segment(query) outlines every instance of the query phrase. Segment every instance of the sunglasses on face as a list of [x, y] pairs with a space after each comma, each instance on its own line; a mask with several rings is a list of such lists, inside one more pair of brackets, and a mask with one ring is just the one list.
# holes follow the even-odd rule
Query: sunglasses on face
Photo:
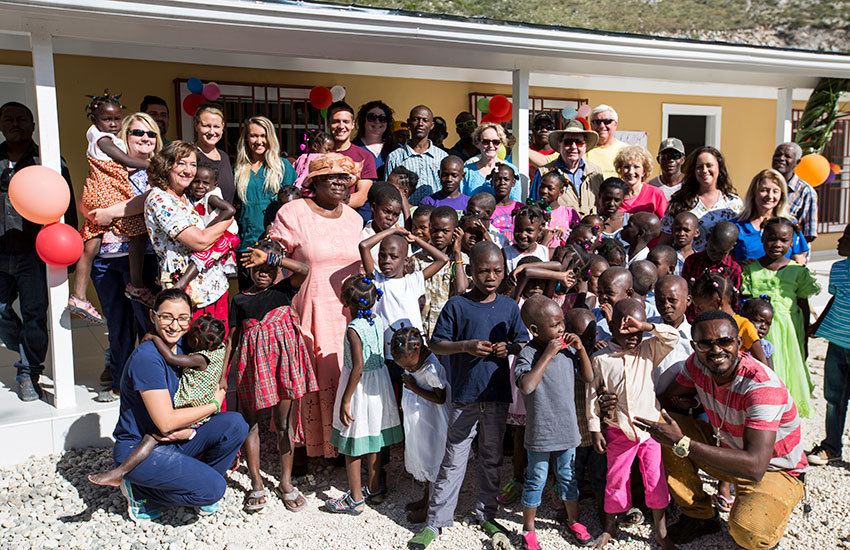
[[538, 125], [534, 126], [534, 131], [548, 130], [550, 131], [554, 130], [554, 125], [548, 124], [544, 124], [542, 125]]
[[677, 160], [683, 158], [685, 155], [682, 153], [677, 151], [674, 151], [670, 152], [662, 152], [659, 156], [663, 159], [668, 159]]
[[366, 113], [366, 120], [373, 123], [376, 122], [385, 123], [388, 121], [388, 117], [384, 114]]
[[149, 138], [156, 138], [157, 134], [155, 131], [146, 131], [139, 129], [132, 129], [128, 131], [129, 135], [136, 137], [142, 137], [146, 135]]
[[562, 142], [563, 146], [568, 148], [572, 145], [575, 145], [576, 147], [580, 147], [584, 146], [586, 142], [582, 140], [576, 139], [564, 139]]
[[470, 120], [468, 121], [460, 122], [456, 123], [456, 127], [459, 129], [468, 128], [474, 128], [476, 124], [474, 120]]
[[498, 139], [494, 139], [490, 140], [486, 139], [482, 139], [480, 142], [484, 145], [491, 145], [496, 146], [501, 145], [502, 141]]
[[715, 339], [705, 339], [693, 342], [698, 350], [705, 352], [711, 351], [715, 345], [725, 349], [731, 348], [737, 339], [730, 337], [722, 337]]
[[591, 121], [592, 126], [593, 125], [609, 125], [614, 122], [616, 120], [608, 118], [610, 119], [596, 119]]

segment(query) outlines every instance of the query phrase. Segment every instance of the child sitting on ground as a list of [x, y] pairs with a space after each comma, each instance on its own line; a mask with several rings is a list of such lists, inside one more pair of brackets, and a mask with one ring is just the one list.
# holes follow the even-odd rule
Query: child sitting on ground
[[[647, 323], [643, 304], [633, 299], [622, 299], [614, 306], [611, 319], [612, 339], [606, 348], [592, 359], [593, 381], [587, 387], [587, 398], [589, 425], [596, 452], [607, 455], [608, 470], [605, 493], [605, 506], [606, 518], [604, 531], [597, 541], [595, 548], [602, 548], [617, 535], [617, 515], [631, 509], [630, 475], [635, 457], [639, 459], [645, 490], [646, 505], [652, 510], [656, 544], [666, 550], [675, 548], [667, 534], [665, 509], [670, 501], [661, 455], [661, 445], [635, 425], [635, 419], [642, 418], [657, 421], [661, 419], [661, 408], [656, 398], [652, 381], [654, 370], [674, 347], [679, 337], [676, 330], [666, 325]], [[606, 388], [618, 395], [615, 411], [602, 417], [596, 400], [597, 392]], [[644, 340], [644, 332], [648, 332], [653, 336]], [[607, 425], [605, 433], [601, 430], [603, 421]]]
[[[223, 391], [219, 392], [219, 382], [223, 369], [225, 350], [224, 342], [226, 334], [224, 322], [206, 314], [197, 318], [192, 324], [185, 336], [185, 343], [190, 351], [189, 355], [175, 354], [157, 334], [147, 334], [142, 341], [152, 341], [168, 365], [182, 369], [179, 385], [174, 397], [174, 408], [196, 407], [214, 402], [220, 407]], [[138, 445], [122, 464], [107, 472], [88, 476], [89, 481], [96, 484], [119, 487], [124, 476], [147, 458], [158, 444], [160, 434], [146, 434]], [[205, 419], [198, 422], [194, 427], [206, 421]]]
[[322, 131], [310, 130], [304, 134], [304, 142], [300, 146], [302, 153], [295, 161], [294, 166], [297, 177], [293, 185], [300, 190], [309, 172], [309, 167], [310, 161], [319, 156], [333, 151], [334, 145], [333, 137], [329, 133]]
[[626, 259], [627, 266], [638, 260], [645, 260], [649, 253], [648, 244], [659, 237], [661, 230], [661, 224], [659, 218], [654, 214], [650, 212], [635, 212], [629, 218], [626, 224], [621, 231], [620, 237], [628, 246], [628, 253]]
[[476, 215], [480, 217], [484, 224], [485, 230], [490, 236], [492, 241], [501, 248], [510, 245], [509, 239], [497, 228], [492, 225], [491, 221], [494, 216], [496, 205], [495, 197], [491, 194], [485, 191], [474, 194], [470, 199], [467, 206], [466, 214]]
[[491, 242], [479, 242], [470, 252], [470, 270], [473, 286], [466, 294], [450, 298], [440, 316], [431, 341], [431, 349], [448, 363], [452, 400], [445, 453], [430, 499], [426, 527], [410, 540], [408, 546], [415, 550], [424, 550], [439, 534], [441, 528], [451, 526], [464, 477], [474, 434], [478, 433], [478, 457], [479, 481], [475, 514], [485, 532], [494, 539], [494, 544], [509, 544], [504, 528], [495, 521], [497, 510], [496, 495], [499, 488], [499, 475], [508, 407], [511, 400], [508, 354], [517, 354], [528, 339], [528, 333], [520, 317], [519, 309], [514, 301], [496, 293], [504, 278], [504, 259], [500, 249]]
[[562, 194], [565, 183], [563, 176], [558, 171], [551, 171], [543, 175], [540, 181], [539, 192], [541, 206], [548, 211], [550, 217], [542, 242], [551, 249], [566, 244], [572, 227], [580, 222], [579, 214], [574, 208], [561, 205], [558, 201]]
[[[335, 400], [330, 441], [345, 458], [349, 489], [342, 497], [325, 501], [325, 509], [331, 512], [358, 515], [364, 511], [367, 497], [381, 494], [379, 475], [379, 462], [378, 455], [382, 448], [402, 441], [403, 433], [395, 397], [384, 359], [384, 324], [371, 311], [381, 296], [370, 276], [360, 274], [347, 278], [342, 285], [340, 299], [350, 312], [352, 320], [348, 325], [345, 338], [343, 362]], [[361, 465], [365, 458], [369, 478], [366, 484], [361, 483]]]
[[579, 522], [578, 499], [578, 479], [575, 473], [575, 450], [581, 443], [574, 401], [562, 397], [574, 393], [577, 381], [590, 382], [593, 375], [588, 355], [577, 334], [565, 333], [562, 309], [553, 301], [540, 294], [529, 298], [522, 308], [522, 319], [532, 336], [531, 341], [519, 354], [515, 371], [515, 382], [522, 395], [526, 410], [525, 447], [529, 456], [522, 497], [523, 511], [522, 537], [525, 549], [539, 549], [535, 528], [535, 518], [547, 480], [550, 459], [553, 463], [558, 498], [564, 502], [567, 516], [567, 526], [579, 545], [588, 545], [592, 539], [585, 526]]
[[[110, 95], [107, 89], [103, 95], [93, 96], [86, 108], [91, 125], [86, 132], [88, 147], [86, 152], [89, 168], [81, 199], [82, 208], [86, 211], [86, 219], [80, 232], [84, 243], [83, 252], [76, 264], [74, 283], [67, 307], [70, 312], [96, 323], [105, 323], [104, 318], [86, 298], [86, 290], [90, 279], [92, 264], [100, 249], [104, 234], [111, 232], [117, 236], [129, 238], [129, 254], [130, 280], [124, 290], [128, 298], [150, 306], [154, 297], [150, 290], [143, 286], [143, 266], [147, 235], [143, 216], [135, 215], [115, 219], [109, 226], [100, 226], [92, 220], [89, 210], [108, 207], [122, 201], [132, 199], [134, 195], [129, 179], [127, 168], [147, 169], [149, 160], [129, 157], [125, 142], [117, 137], [121, 127], [123, 106], [117, 101], [120, 95]], [[151, 130], [148, 134], [159, 142], [159, 136]]]
[[695, 239], [700, 236], [699, 220], [693, 213], [686, 211], [678, 214], [674, 219], [671, 228], [671, 245], [677, 253], [677, 270], [675, 274], [681, 275], [683, 266], [686, 259], [694, 253], [693, 244]]
[[[425, 300], [421, 310], [424, 335], [429, 338], [443, 307], [451, 296], [465, 293], [468, 287], [468, 279], [465, 270], [469, 258], [461, 249], [463, 231], [457, 228], [458, 220], [456, 211], [451, 206], [440, 206], [432, 211], [429, 225], [430, 244], [440, 251], [448, 255], [449, 260], [437, 273], [425, 282]], [[422, 271], [436, 260], [423, 249], [413, 256], [414, 269]], [[424, 207], [420, 205], [417, 209], [416, 214]]]
[[404, 416], [405, 448], [405, 468], [416, 480], [425, 484], [422, 498], [408, 503], [405, 508], [408, 512], [407, 519], [412, 523], [423, 523], [427, 516], [431, 485], [436, 480], [445, 449], [450, 402], [448, 381], [444, 367], [426, 345], [422, 333], [414, 327], [404, 327], [394, 333], [390, 346], [393, 361], [405, 370], [402, 379], [404, 387], [401, 404]]
[[432, 205], [436, 207], [443, 206], [448, 206], [456, 210], [457, 212], [462, 213], [466, 210], [469, 199], [469, 197], [459, 191], [460, 184], [464, 176], [463, 163], [462, 159], [454, 155], [450, 155], [441, 161], [439, 175], [441, 185], [441, 189], [433, 194], [425, 197], [420, 202], [420, 206], [425, 204]]

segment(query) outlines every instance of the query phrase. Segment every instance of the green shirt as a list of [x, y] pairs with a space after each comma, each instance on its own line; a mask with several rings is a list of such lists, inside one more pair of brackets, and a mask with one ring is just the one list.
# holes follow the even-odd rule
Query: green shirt
[[[266, 190], [264, 186], [266, 175], [266, 168], [264, 164], [257, 172], [251, 172], [245, 194], [245, 199], [241, 201], [241, 208], [238, 222], [241, 242], [238, 248], [238, 252], [242, 252], [254, 244], [265, 231], [265, 220], [273, 217], [271, 210], [275, 212], [279, 207], [276, 194]], [[295, 170], [288, 160], [281, 158], [284, 169], [282, 185], [293, 185], [296, 179]]]

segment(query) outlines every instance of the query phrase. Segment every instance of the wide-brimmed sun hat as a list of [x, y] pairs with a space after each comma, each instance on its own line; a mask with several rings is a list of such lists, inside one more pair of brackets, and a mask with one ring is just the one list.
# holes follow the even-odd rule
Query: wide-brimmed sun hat
[[586, 150], [589, 151], [597, 145], [599, 136], [595, 131], [585, 129], [584, 125], [578, 120], [572, 119], [566, 122], [565, 128], [561, 130], [556, 130], [549, 133], [548, 140], [549, 145], [553, 150], [558, 151], [560, 144], [563, 139], [565, 134], [581, 134], [585, 137], [586, 145]]
[[327, 153], [310, 160], [308, 177], [305, 180], [304, 185], [309, 187], [312, 178], [318, 176], [336, 174], [343, 174], [351, 176], [355, 179], [359, 179], [363, 163], [361, 162], [356, 162], [352, 159], [340, 153]]

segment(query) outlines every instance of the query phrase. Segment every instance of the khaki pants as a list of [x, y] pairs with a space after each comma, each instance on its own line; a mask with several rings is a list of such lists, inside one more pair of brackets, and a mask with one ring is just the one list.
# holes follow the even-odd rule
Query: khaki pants
[[[713, 518], [714, 512], [709, 495], [703, 489], [703, 483], [698, 474], [700, 469], [716, 478], [733, 484], [735, 489], [735, 501], [729, 516], [729, 531], [735, 541], [745, 549], [765, 549], [774, 547], [784, 534], [789, 516], [804, 494], [804, 486], [801, 480], [784, 472], [768, 471], [759, 482], [735, 477], [687, 458], [677, 458], [669, 448], [663, 447], [662, 454], [670, 492], [686, 516], [704, 519]], [[709, 424], [684, 415], [671, 414], [685, 435], [696, 441], [707, 444], [714, 444], [713, 431]]]

